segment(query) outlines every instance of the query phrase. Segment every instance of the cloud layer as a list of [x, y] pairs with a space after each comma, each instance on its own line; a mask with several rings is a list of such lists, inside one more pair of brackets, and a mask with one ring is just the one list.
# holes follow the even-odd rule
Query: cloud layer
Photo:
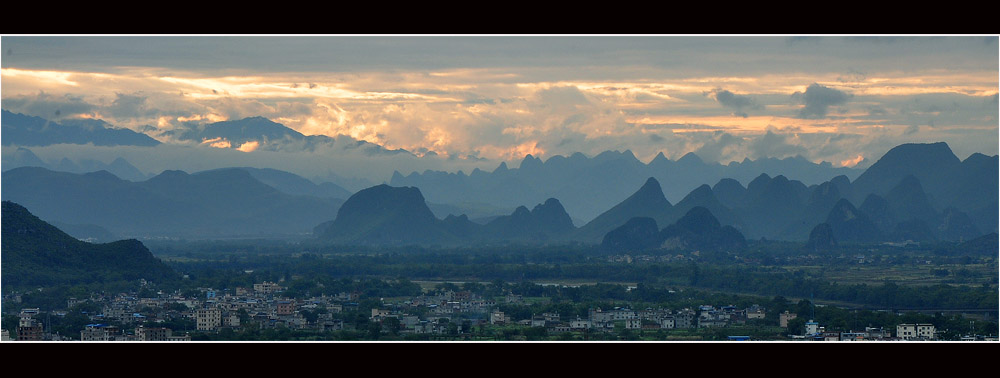
[[[342, 135], [447, 161], [465, 161], [465, 167], [487, 167], [501, 161], [518, 161], [526, 154], [544, 157], [582, 152], [592, 156], [607, 149], [630, 150], [646, 162], [660, 152], [675, 160], [689, 151], [722, 163], [746, 158], [803, 156], [810, 160], [849, 165], [880, 154], [900, 143], [946, 141], [959, 154], [997, 154], [997, 38], [910, 38], [887, 40], [838, 38], [594, 37], [479, 38], [465, 37], [388, 38], [368, 37], [180, 38], [150, 37], [108, 38], [3, 37], [2, 102], [6, 110], [53, 119], [96, 118], [147, 133], [167, 143], [174, 142], [171, 131], [198, 124], [256, 116], [266, 117], [308, 135]], [[265, 153], [260, 147], [239, 146], [252, 154]]]

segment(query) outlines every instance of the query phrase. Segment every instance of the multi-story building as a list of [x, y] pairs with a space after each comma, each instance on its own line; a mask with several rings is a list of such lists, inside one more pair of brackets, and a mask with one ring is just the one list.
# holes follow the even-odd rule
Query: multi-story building
[[213, 331], [218, 329], [222, 324], [222, 314], [221, 309], [214, 307], [205, 307], [197, 310], [195, 314], [197, 330], [202, 331]]
[[141, 327], [136, 328], [136, 336], [139, 341], [167, 341], [172, 337], [172, 332], [169, 328], [157, 327]]
[[899, 324], [897, 327], [897, 338], [904, 340], [928, 340], [935, 339], [936, 330], [934, 325], [930, 324]]
[[272, 294], [281, 290], [281, 287], [275, 283], [271, 282], [262, 282], [264, 283], [254, 284], [254, 291], [259, 294], [263, 294], [265, 295]]
[[797, 314], [788, 312], [787, 310], [782, 313], [779, 314], [779, 323], [780, 327], [784, 328], [788, 328], [788, 322], [793, 319], [797, 318]]

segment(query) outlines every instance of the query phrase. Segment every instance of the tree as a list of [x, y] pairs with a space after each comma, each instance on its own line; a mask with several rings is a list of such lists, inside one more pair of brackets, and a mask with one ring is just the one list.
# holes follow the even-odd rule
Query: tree
[[798, 317], [788, 321], [788, 333], [792, 335], [803, 335], [805, 332], [805, 325], [806, 321], [803, 317]]

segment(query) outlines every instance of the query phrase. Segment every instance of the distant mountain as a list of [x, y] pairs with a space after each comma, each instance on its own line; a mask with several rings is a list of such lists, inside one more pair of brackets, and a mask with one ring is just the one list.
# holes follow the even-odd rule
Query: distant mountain
[[569, 216], [559, 201], [553, 198], [549, 198], [544, 203], [536, 205], [530, 212], [525, 206], [519, 206], [511, 215], [499, 217], [484, 225], [483, 232], [486, 239], [513, 241], [521, 240], [534, 241], [546, 241], [560, 238], [576, 230]]
[[451, 244], [457, 242], [459, 238], [448, 231], [443, 222], [435, 217], [427, 206], [423, 197], [418, 189], [410, 187], [393, 187], [383, 184], [359, 191], [346, 200], [337, 212], [335, 220], [318, 225], [314, 232], [318, 238], [330, 242], [344, 244], [406, 245], [413, 244]]
[[144, 279], [156, 282], [170, 281], [179, 278], [178, 274], [158, 259], [138, 240], [125, 240], [104, 244], [92, 244], [77, 240], [35, 216], [22, 206], [9, 201], [2, 201], [2, 264], [2, 285], [9, 287], [33, 287], [49, 285], [66, 285]]
[[740, 230], [745, 227], [745, 222], [731, 209], [722, 204], [716, 197], [711, 188], [707, 184], [703, 184], [692, 191], [674, 206], [670, 210], [670, 214], [664, 223], [668, 224], [678, 221], [696, 207], [701, 207], [707, 209], [713, 215], [713, 219], [715, 219], [723, 225], [733, 226]]
[[841, 243], [874, 243], [881, 242], [886, 240], [885, 235], [867, 216], [852, 205], [848, 199], [841, 199], [836, 203], [834, 207], [830, 212], [825, 223], [829, 224], [832, 231], [834, 239]]
[[666, 223], [668, 219], [672, 205], [664, 196], [658, 180], [651, 176], [635, 193], [595, 218], [573, 233], [572, 238], [578, 240], [595, 242], [602, 239], [610, 231], [623, 225], [634, 217], [648, 217], [656, 222]]
[[465, 245], [482, 243], [509, 242], [544, 243], [565, 240], [564, 236], [576, 229], [565, 210], [557, 199], [551, 198], [529, 210], [521, 205], [508, 215], [498, 216], [485, 224], [473, 223], [466, 214], [458, 215], [450, 214], [443, 220], [436, 218], [426, 203], [419, 189], [411, 187], [394, 187], [382, 184], [356, 192], [341, 206], [334, 220], [322, 223], [315, 227], [314, 233], [318, 239], [338, 244], [383, 245]]
[[64, 120], [59, 123], [41, 118], [12, 112], [5, 110], [0, 110], [0, 115], [3, 145], [32, 146], [46, 146], [56, 144], [92, 144], [98, 146], [157, 146], [160, 142], [144, 134], [123, 128], [117, 128], [103, 121], [90, 119]]
[[818, 252], [831, 250], [837, 247], [837, 242], [834, 236], [832, 227], [827, 223], [820, 223], [811, 230], [805, 248], [807, 251]]
[[973, 154], [964, 161], [960, 161], [945, 142], [926, 144], [903, 144], [890, 150], [855, 180], [853, 184], [852, 201], [859, 201], [871, 194], [885, 196], [908, 176], [912, 176], [920, 183], [930, 205], [936, 209], [955, 208], [968, 214], [973, 221], [982, 231], [996, 232], [998, 225], [997, 213], [1000, 207], [997, 194], [1000, 189], [1000, 161], [996, 155], [990, 157], [980, 154]]
[[328, 218], [340, 205], [340, 200], [285, 194], [257, 180], [244, 170], [230, 169], [188, 174], [182, 171], [166, 171], [146, 181], [134, 182], [123, 180], [106, 171], [78, 174], [51, 171], [43, 168], [23, 167], [3, 172], [2, 198], [29, 206], [40, 216], [67, 224], [87, 224], [100, 226], [115, 234], [132, 237], [160, 236], [198, 238], [307, 234], [316, 224]]
[[163, 132], [163, 136], [200, 143], [209, 143], [230, 148], [240, 148], [249, 143], [256, 143], [255, 149], [275, 151], [312, 151], [320, 146], [344, 150], [359, 150], [368, 155], [412, 154], [404, 149], [388, 149], [379, 145], [355, 139], [346, 135], [340, 135], [334, 138], [323, 135], [305, 135], [284, 125], [259, 116], [230, 120], [200, 125], [196, 124], [188, 124], [181, 128]]
[[668, 249], [695, 250], [730, 251], [739, 250], [746, 247], [746, 240], [742, 233], [731, 226], [722, 226], [709, 210], [703, 207], [694, 207], [675, 223], [666, 227], [660, 231], [661, 247]]
[[[243, 170], [250, 174], [253, 178], [286, 194], [310, 196], [322, 198], [330, 198], [345, 199], [349, 197], [352, 193], [336, 184], [328, 182], [317, 184], [309, 180], [295, 174], [277, 169], [265, 168], [239, 167], [237, 168], [223, 168], [226, 169], [238, 169]], [[220, 171], [218, 169], [210, 171]]]
[[20, 167], [40, 167], [52, 170], [74, 173], [86, 173], [104, 170], [129, 181], [142, 181], [151, 177], [138, 169], [123, 158], [119, 157], [108, 163], [90, 159], [82, 159], [77, 162], [64, 158], [54, 164], [47, 163], [37, 156], [29, 148], [19, 147], [12, 153], [4, 151], [2, 163], [4, 171]]
[[661, 191], [667, 199], [679, 200], [702, 184], [716, 182], [726, 178], [748, 182], [763, 173], [797, 178], [807, 184], [817, 184], [836, 176], [857, 177], [862, 170], [850, 168], [834, 168], [828, 163], [816, 164], [801, 158], [746, 160], [725, 165], [705, 162], [692, 152], [674, 162], [660, 154], [646, 164], [638, 160], [630, 150], [622, 151], [606, 151], [590, 158], [580, 153], [564, 156], [556, 155], [545, 160], [529, 155], [524, 158], [516, 169], [502, 162], [492, 173], [477, 169], [467, 175], [463, 172], [452, 173], [435, 171], [413, 172], [409, 174], [394, 173], [388, 184], [395, 186], [412, 186], [420, 188], [430, 202], [445, 204], [457, 202], [477, 202], [512, 208], [525, 203], [537, 203], [549, 198], [558, 198], [573, 218], [589, 222], [629, 196], [651, 176], [661, 184]]
[[603, 238], [601, 244], [601, 249], [610, 252], [631, 252], [648, 250], [658, 248], [662, 242], [657, 224], [653, 218], [645, 217], [634, 217], [625, 222], [624, 224], [606, 233]]

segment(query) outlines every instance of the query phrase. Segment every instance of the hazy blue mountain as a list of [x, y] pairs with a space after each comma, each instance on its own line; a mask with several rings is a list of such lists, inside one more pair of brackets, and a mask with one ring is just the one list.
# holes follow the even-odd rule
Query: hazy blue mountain
[[22, 206], [9, 201], [2, 201], [2, 257], [1, 268], [2, 284], [7, 287], [34, 287], [42, 285], [62, 285], [83, 284], [116, 280], [136, 280], [141, 278], [155, 282], [162, 282], [179, 278], [177, 273], [155, 257], [142, 243], [136, 240], [125, 240], [104, 244], [91, 244], [76, 239], [37, 217]]
[[888, 152], [853, 182], [852, 200], [859, 200], [872, 193], [885, 196], [908, 176], [912, 176], [920, 183], [930, 205], [936, 209], [953, 207], [968, 214], [979, 229], [986, 231], [997, 231], [998, 193], [1000, 183], [998, 159], [996, 155], [991, 157], [976, 153], [961, 161], [954, 154], [945, 142], [925, 144], [906, 144], [895, 147]]
[[51, 171], [43, 168], [21, 167], [3, 173], [3, 198], [31, 206], [39, 216], [69, 224], [88, 224], [100, 226], [115, 234], [127, 236], [221, 237], [307, 234], [318, 223], [327, 219], [341, 205], [339, 200], [285, 194], [255, 179], [246, 171], [234, 169], [203, 172], [191, 175], [181, 171], [166, 171], [146, 181], [134, 182], [123, 180], [106, 171], [78, 174]]
[[731, 226], [722, 226], [718, 220], [708, 208], [698, 206], [693, 208], [689, 211], [675, 223], [664, 228], [659, 233], [662, 247], [669, 249], [696, 250], [727, 251], [739, 250], [746, 246], [746, 240], [743, 234]]
[[748, 184], [745, 204], [734, 209], [734, 211], [744, 222], [741, 231], [751, 238], [780, 236], [802, 213], [809, 191], [804, 184], [796, 180], [790, 180], [780, 174], [772, 178], [765, 174], [762, 174]]
[[857, 209], [846, 199], [841, 199], [836, 203], [834, 207], [830, 212], [825, 223], [829, 224], [833, 232], [834, 238], [841, 243], [874, 243], [881, 242], [886, 240], [884, 233], [862, 212]]
[[602, 239], [610, 231], [623, 225], [631, 219], [637, 217], [648, 217], [656, 221], [666, 223], [669, 216], [672, 205], [664, 196], [659, 183], [655, 178], [650, 177], [637, 191], [623, 201], [614, 206], [583, 226], [573, 233], [572, 238], [576, 240], [595, 242]]
[[888, 235], [888, 239], [892, 241], [913, 241], [918, 242], [933, 241], [937, 240], [934, 232], [925, 220], [917, 219], [912, 219], [899, 222], [896, 224]]
[[91, 159], [82, 159], [77, 163], [65, 157], [55, 164], [48, 164], [36, 155], [29, 148], [19, 147], [12, 153], [3, 153], [3, 169], [8, 170], [20, 167], [40, 167], [60, 171], [74, 173], [86, 173], [104, 170], [112, 173], [121, 178], [132, 181], [143, 181], [150, 177], [131, 164], [123, 158], [118, 157], [109, 163]]
[[49, 223], [77, 239], [89, 242], [104, 243], [123, 239], [104, 228], [93, 224], [71, 224], [55, 221], [49, 222]]
[[971, 240], [983, 234], [975, 225], [967, 214], [954, 208], [946, 208], [941, 215], [941, 221], [935, 232], [939, 239], [951, 241], [962, 241]]
[[693, 209], [697, 207], [702, 207], [710, 211], [714, 218], [723, 225], [732, 226], [738, 229], [743, 229], [746, 222], [742, 219], [730, 209], [722, 204], [715, 196], [711, 188], [707, 184], [703, 184], [691, 192], [670, 209], [670, 213], [665, 224], [676, 222], [687, 214]]
[[270, 141], [278, 141], [283, 139], [304, 140], [306, 136], [288, 127], [260, 116], [234, 120], [221, 121], [209, 124], [198, 134], [198, 138], [205, 140], [221, 138], [229, 141], [234, 148], [248, 142], [257, 142], [265, 144]]
[[742, 206], [746, 203], [747, 189], [741, 185], [739, 181], [729, 178], [725, 178], [718, 181], [715, 186], [712, 187], [712, 190], [719, 202], [728, 207], [733, 208]]
[[383, 184], [362, 190], [349, 197], [339, 209], [334, 220], [318, 225], [315, 230], [316, 236], [329, 242], [343, 244], [405, 245], [414, 244], [450, 244], [458, 242], [459, 238], [449, 232], [442, 221], [436, 218], [427, 206], [419, 189], [411, 187], [394, 187]]
[[881, 196], [874, 194], [868, 194], [861, 206], [857, 209], [865, 214], [879, 229], [886, 230], [891, 230], [899, 220], [897, 216], [892, 211], [887, 200]]
[[659, 248], [661, 242], [662, 242], [657, 224], [653, 218], [645, 217], [634, 217], [625, 222], [624, 224], [606, 233], [603, 238], [601, 244], [601, 248], [606, 251], [613, 252], [633, 252]]
[[815, 226], [825, 221], [827, 216], [839, 200], [843, 198], [837, 185], [828, 181], [810, 189], [809, 199], [804, 203], [802, 208], [794, 211], [798, 214], [791, 223], [786, 226], [778, 238], [784, 240], [797, 240], [812, 239], [811, 234], [816, 231]]
[[820, 223], [811, 230], [809, 236], [805, 249], [809, 251], [816, 252], [828, 251], [837, 247], [837, 242], [830, 224], [826, 223]]
[[930, 224], [937, 224], [940, 222], [938, 214], [929, 201], [926, 194], [923, 190], [921, 183], [916, 177], [909, 175], [901, 180], [896, 186], [886, 193], [885, 198], [892, 213], [898, 222], [913, 220], [920, 220]]
[[343, 150], [359, 150], [369, 155], [391, 155], [403, 153], [410, 154], [407, 150], [399, 149], [387, 149], [382, 146], [364, 141], [358, 140], [346, 135], [340, 135], [334, 138], [323, 135], [305, 135], [282, 124], [273, 121], [264, 117], [257, 116], [234, 120], [230, 120], [204, 124], [189, 124], [184, 128], [164, 132], [164, 135], [181, 140], [187, 140], [201, 143], [207, 141], [228, 141], [230, 148], [238, 148], [247, 143], [257, 143], [257, 149], [276, 151], [311, 151], [320, 146], [337, 148]]
[[716, 182], [726, 178], [747, 182], [763, 173], [808, 178], [810, 184], [817, 184], [839, 175], [855, 178], [862, 170], [850, 168], [834, 168], [828, 163], [815, 164], [801, 158], [767, 159], [724, 165], [706, 162], [692, 152], [674, 162], [660, 154], [646, 164], [638, 160], [631, 151], [621, 151], [606, 151], [590, 158], [578, 152], [568, 156], [553, 156], [544, 161], [534, 156], [526, 156], [517, 168], [510, 168], [504, 162], [491, 172], [475, 169], [471, 174], [430, 171], [393, 174], [388, 184], [396, 186], [412, 186], [420, 188], [430, 202], [444, 204], [456, 202], [476, 202], [487, 203], [500, 207], [515, 207], [525, 203], [536, 203], [548, 198], [559, 198], [572, 218], [589, 222], [629, 196], [651, 176], [659, 181], [665, 198], [681, 199], [702, 184]]
[[12, 112], [0, 109], [2, 121], [2, 145], [33, 146], [46, 146], [56, 144], [93, 144], [99, 146], [154, 146], [161, 143], [147, 135], [123, 128], [117, 128], [101, 120], [82, 119], [74, 120], [63, 120], [59, 123], [41, 118]]
[[352, 193], [336, 184], [326, 182], [321, 184], [317, 184], [309, 180], [295, 174], [277, 169], [265, 168], [238, 167], [234, 169], [244, 170], [250, 174], [253, 178], [286, 194], [310, 196], [322, 198], [330, 198], [345, 199], [349, 197]]
[[897, 185], [907, 176], [913, 176], [924, 184], [924, 189], [930, 194], [936, 197], [945, 192], [961, 166], [961, 162], [954, 154], [945, 142], [926, 144], [904, 144], [891, 149], [856, 179], [853, 183], [855, 190], [855, 201], [872, 193], [884, 195]]
[[557, 199], [549, 198], [543, 203], [537, 205], [530, 211], [524, 206], [517, 207], [511, 215], [498, 217], [485, 225], [484, 230], [486, 238], [494, 240], [517, 241], [547, 241], [560, 238], [570, 233], [576, 229], [562, 205]]

